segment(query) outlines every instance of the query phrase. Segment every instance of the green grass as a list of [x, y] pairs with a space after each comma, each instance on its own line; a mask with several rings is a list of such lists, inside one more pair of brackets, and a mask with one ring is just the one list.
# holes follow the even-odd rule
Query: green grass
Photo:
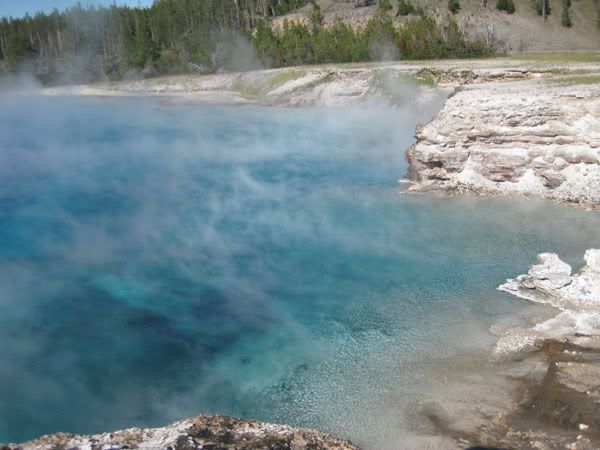
[[268, 89], [270, 90], [275, 89], [280, 86], [286, 83], [302, 77], [305, 75], [305, 71], [301, 70], [287, 70], [279, 72], [268, 81]]
[[427, 70], [414, 75], [399, 73], [393, 73], [384, 70], [375, 72], [375, 85], [385, 93], [392, 96], [394, 90], [393, 86], [397, 83], [410, 82], [416, 83], [417, 85], [422, 86], [435, 87], [439, 81], [435, 74], [431, 71]]
[[426, 75], [424, 76], [416, 76], [415, 79], [418, 85], [422, 86], [426, 86], [433, 87], [437, 85], [437, 81], [434, 77], [433, 75]]
[[582, 75], [580, 76], [566, 77], [560, 78], [554, 81], [560, 84], [576, 85], [579, 84], [600, 84], [600, 75]]
[[547, 53], [531, 53], [511, 54], [507, 56], [509, 59], [525, 61], [540, 62], [600, 62], [600, 52], [549, 52]]
[[243, 97], [247, 99], [255, 99], [261, 97], [263, 94], [263, 90], [259, 87], [255, 86], [241, 85], [236, 86], [236, 87], [239, 92], [242, 96]]
[[333, 71], [327, 71], [327, 73], [320, 78], [311, 82], [308, 83], [300, 87], [303, 91], [307, 91], [321, 84], [331, 81], [335, 78], [335, 75]]
[[292, 81], [305, 75], [305, 72], [301, 70], [282, 70], [269, 79], [265, 82], [252, 84], [240, 83], [236, 84], [234, 87], [244, 98], [251, 99], [257, 99], [262, 97], [266, 94], [289, 81]]

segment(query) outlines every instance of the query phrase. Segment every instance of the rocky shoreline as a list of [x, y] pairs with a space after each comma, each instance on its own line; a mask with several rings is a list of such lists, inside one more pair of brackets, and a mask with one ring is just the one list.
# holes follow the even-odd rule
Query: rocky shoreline
[[122, 96], [152, 96], [162, 98], [164, 102], [197, 104], [344, 107], [367, 104], [388, 105], [429, 103], [441, 95], [450, 95], [442, 109], [431, 122], [416, 129], [416, 143], [405, 153], [409, 163], [407, 179], [412, 182], [411, 190], [415, 192], [432, 192], [444, 194], [467, 193], [486, 195], [516, 195], [533, 196], [595, 208], [600, 205], [600, 62], [531, 61], [508, 58], [495, 59], [309, 66], [200, 76], [185, 75], [103, 84], [42, 89], [45, 95]]
[[123, 450], [127, 449], [168, 450], [246, 450], [269, 449], [310, 450], [359, 450], [351, 442], [328, 435], [315, 430], [295, 428], [284, 425], [277, 425], [248, 420], [243, 420], [213, 415], [204, 415], [180, 421], [161, 428], [147, 429], [134, 428], [102, 434], [85, 436], [62, 433], [47, 436], [19, 445], [0, 445], [0, 450]]
[[[412, 183], [410, 191], [449, 195], [460, 194], [532, 196], [586, 207], [590, 210], [600, 208], [600, 80], [596, 74], [580, 76], [477, 83], [465, 82], [450, 96], [441, 112], [428, 124], [417, 128], [416, 143], [405, 153], [410, 164], [407, 177]], [[600, 443], [600, 250], [589, 249], [584, 256], [585, 266], [573, 276], [571, 267], [554, 254], [540, 254], [528, 274], [507, 281], [498, 289], [533, 302], [546, 304], [559, 311], [554, 317], [523, 327], [493, 327], [491, 331], [500, 337], [492, 354], [497, 361], [514, 361], [526, 374], [514, 378], [515, 386], [521, 386], [522, 392], [512, 407], [498, 413], [485, 425], [470, 433], [454, 429], [434, 413], [428, 415], [439, 433], [452, 437], [465, 445], [483, 445], [495, 448], [568, 449], [598, 449]], [[545, 368], [536, 374], [529, 368], [541, 358]]]
[[567, 203], [574, 203], [596, 208], [600, 205], [600, 84], [569, 84], [558, 82], [532, 80], [526, 81], [466, 85], [447, 101], [442, 111], [428, 124], [419, 128], [416, 133], [416, 144], [406, 152], [410, 165], [407, 178], [414, 182], [410, 190], [444, 193], [463, 193], [537, 196]]
[[512, 360], [525, 367], [534, 359], [544, 361], [545, 368], [539, 375], [515, 378], [515, 383], [521, 383], [524, 392], [512, 408], [501, 412], [476, 432], [468, 433], [455, 430], [434, 414], [428, 416], [439, 432], [453, 437], [466, 446], [478, 444], [495, 448], [568, 449], [590, 450], [600, 448], [600, 250], [591, 249], [584, 254], [586, 264], [578, 274], [572, 275], [572, 268], [553, 254], [540, 254], [536, 265], [532, 266], [527, 274], [509, 280], [498, 289], [533, 302], [547, 304], [560, 311], [555, 317], [536, 323], [532, 326], [503, 329], [499, 326], [492, 330], [501, 337], [494, 350], [494, 356], [498, 362]]
[[[461, 194], [533, 196], [594, 209], [600, 208], [600, 76], [587, 74], [571, 77], [538, 77], [525, 80], [476, 83], [467, 81], [457, 88], [438, 115], [428, 124], [417, 128], [416, 143], [405, 153], [410, 164], [407, 177], [412, 183], [410, 190], [448, 195]], [[523, 370], [513, 381], [522, 391], [512, 406], [498, 413], [475, 432], [458, 431], [436, 414], [427, 414], [439, 433], [452, 437], [465, 445], [483, 445], [494, 448], [567, 449], [598, 449], [600, 443], [600, 250], [589, 249], [584, 256], [585, 266], [573, 276], [571, 267], [554, 254], [540, 254], [528, 273], [506, 281], [499, 289], [523, 299], [548, 305], [559, 311], [554, 317], [521, 327], [494, 326], [491, 331], [500, 337], [493, 351], [493, 358], [499, 362], [512, 361]], [[544, 370], [532, 369], [541, 359]]]
[[180, 101], [203, 104], [250, 104], [284, 106], [302, 106], [341, 107], [368, 102], [395, 104], [406, 99], [406, 89], [415, 86], [422, 88], [421, 95], [436, 88], [448, 93], [463, 85], [483, 85], [517, 81], [538, 81], [563, 76], [600, 73], [600, 64], [589, 62], [532, 61], [507, 58], [491, 59], [366, 63], [320, 65], [260, 70], [237, 73], [222, 73], [210, 75], [190, 75], [170, 76], [118, 82], [47, 88], [41, 90], [46, 95], [121, 96], [158, 96]]

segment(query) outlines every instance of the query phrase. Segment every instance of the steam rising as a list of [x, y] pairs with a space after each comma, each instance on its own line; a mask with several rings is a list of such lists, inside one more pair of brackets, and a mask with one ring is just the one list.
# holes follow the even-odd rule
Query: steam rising
[[[416, 122], [427, 120], [440, 102], [420, 106], [413, 99], [397, 109], [364, 106], [347, 110], [159, 106], [151, 100], [109, 100], [0, 95], [0, 400], [0, 441], [19, 441], [51, 431], [95, 432], [135, 425], [157, 425], [205, 411], [320, 427], [383, 448], [399, 436], [388, 431], [402, 429], [407, 398], [420, 402], [428, 394], [412, 388], [411, 361], [440, 354], [428, 345], [442, 340], [452, 347], [451, 333], [474, 317], [479, 319], [469, 332], [481, 337], [490, 311], [506, 314], [513, 306], [493, 291], [505, 273], [514, 273], [519, 257], [525, 265], [540, 246], [576, 256], [594, 243], [597, 216], [531, 201], [518, 211], [519, 201], [440, 200], [399, 195], [396, 181], [406, 169], [402, 151], [410, 145]], [[552, 214], [547, 226], [539, 216]]]

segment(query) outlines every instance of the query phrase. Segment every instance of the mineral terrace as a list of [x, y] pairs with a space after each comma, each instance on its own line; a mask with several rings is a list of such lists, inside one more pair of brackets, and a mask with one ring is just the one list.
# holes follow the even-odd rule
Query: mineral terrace
[[406, 152], [410, 165], [408, 176], [415, 184], [410, 188], [414, 191], [433, 191], [447, 193], [466, 192], [484, 194], [529, 195], [595, 207], [600, 206], [600, 84], [571, 84], [551, 81], [529, 80], [529, 81], [468, 84], [451, 97], [433, 121], [417, 130], [417, 143]]

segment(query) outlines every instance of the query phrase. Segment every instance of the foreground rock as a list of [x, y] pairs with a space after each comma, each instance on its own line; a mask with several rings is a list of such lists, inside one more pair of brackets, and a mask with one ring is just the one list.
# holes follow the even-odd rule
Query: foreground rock
[[527, 275], [521, 275], [514, 279], [507, 280], [499, 289], [524, 299], [553, 306], [561, 312], [553, 318], [537, 324], [530, 329], [512, 329], [500, 338], [495, 350], [496, 357], [503, 357], [518, 355], [540, 349], [543, 345], [553, 341], [575, 345], [583, 348], [600, 349], [600, 250], [593, 249], [586, 251], [584, 259], [586, 264], [578, 274], [572, 275], [571, 267], [559, 259], [557, 255], [545, 253], [538, 255], [538, 264], [531, 267]]
[[530, 195], [596, 207], [600, 205], [600, 84], [566, 84], [557, 82], [523, 81], [511, 83], [491, 83], [466, 86], [447, 101], [445, 107], [431, 123], [418, 129], [416, 134], [417, 142], [406, 154], [410, 164], [408, 178], [415, 182], [412, 190], [461, 193]]
[[46, 436], [21, 445], [0, 445], [0, 450], [119, 450], [123, 449], [208, 450], [249, 450], [260, 449], [269, 450], [273, 449], [306, 450], [359, 450], [352, 443], [311, 429], [304, 429], [211, 415], [202, 415], [194, 418], [183, 420], [161, 428], [149, 429], [135, 428], [103, 434], [86, 436], [62, 433]]

